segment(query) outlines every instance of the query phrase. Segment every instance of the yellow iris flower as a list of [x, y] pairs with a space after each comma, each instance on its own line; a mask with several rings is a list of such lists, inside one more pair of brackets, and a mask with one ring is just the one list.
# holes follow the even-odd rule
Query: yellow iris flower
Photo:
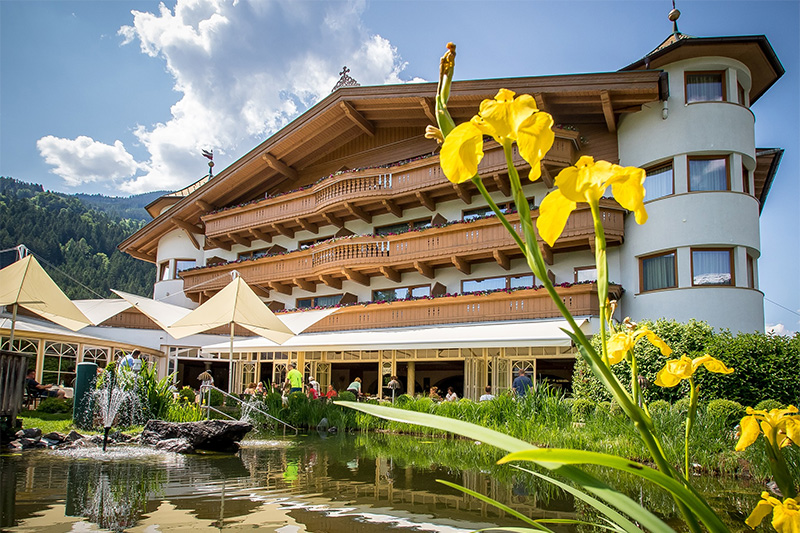
[[562, 170], [555, 179], [556, 190], [549, 193], [542, 201], [537, 222], [538, 233], [551, 247], [562, 233], [569, 216], [579, 202], [586, 202], [594, 206], [598, 205], [607, 188], [611, 185], [614, 198], [625, 208], [634, 212], [637, 224], [644, 224], [648, 218], [643, 203], [645, 191], [643, 184], [645, 179], [645, 170], [635, 167], [624, 167], [600, 160], [596, 162], [589, 156], [582, 156], [575, 165]]
[[800, 533], [800, 508], [797, 501], [792, 498], [787, 498], [782, 502], [776, 498], [771, 496], [766, 492], [762, 492], [762, 500], [759, 501], [755, 508], [746, 520], [746, 524], [752, 528], [756, 528], [762, 521], [767, 516], [771, 513], [773, 514], [772, 524], [773, 528], [779, 533]]
[[672, 353], [672, 349], [659, 337], [653, 332], [644, 326], [633, 330], [615, 333], [608, 341], [607, 346], [609, 364], [613, 365], [618, 363], [624, 359], [627, 353], [633, 349], [635, 344], [640, 338], [645, 337], [654, 345], [658, 348], [664, 356], [668, 356]]
[[446, 137], [440, 153], [440, 163], [444, 173], [452, 183], [461, 183], [467, 181], [477, 174], [478, 165], [483, 157], [483, 135], [489, 135], [506, 148], [510, 148], [510, 142], [516, 142], [521, 156], [531, 165], [529, 177], [532, 182], [541, 176], [541, 161], [554, 142], [553, 119], [549, 114], [538, 110], [534, 98], [528, 94], [514, 98], [515, 92], [501, 88], [493, 100], [484, 100], [480, 106], [479, 113], [468, 122], [456, 126]]
[[701, 366], [705, 366], [708, 371], [716, 373], [729, 374], [733, 372], [733, 369], [726, 367], [724, 363], [707, 354], [693, 360], [684, 354], [681, 358], [667, 361], [665, 365], [658, 373], [655, 384], [661, 387], [673, 387], [679, 384], [682, 380], [691, 378], [696, 370]]
[[759, 410], [747, 407], [747, 415], [740, 421], [741, 435], [736, 447], [736, 451], [742, 451], [752, 444], [762, 432], [772, 445], [781, 448], [791, 444], [800, 445], [800, 418], [797, 407], [790, 405], [787, 409]]

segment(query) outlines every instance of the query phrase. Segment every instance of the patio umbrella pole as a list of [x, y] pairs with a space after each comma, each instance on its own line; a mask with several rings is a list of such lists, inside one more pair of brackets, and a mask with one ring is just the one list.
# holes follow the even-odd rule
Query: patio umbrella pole
[[233, 395], [233, 390], [232, 386], [233, 382], [233, 354], [234, 332], [234, 322], [230, 322], [230, 342], [229, 365], [229, 374], [228, 393]]
[[17, 317], [18, 304], [15, 302], [12, 308], [12, 318], [9, 337], [9, 345], [8, 350], [13, 352], [13, 343], [14, 339], [15, 325]]

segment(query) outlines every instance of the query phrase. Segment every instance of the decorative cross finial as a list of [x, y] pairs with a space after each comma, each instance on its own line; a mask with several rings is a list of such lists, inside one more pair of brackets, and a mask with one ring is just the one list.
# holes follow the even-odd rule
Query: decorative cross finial
[[342, 70], [339, 74], [340, 78], [336, 84], [333, 88], [331, 92], [333, 92], [342, 87], [349, 87], [360, 86], [360, 84], [353, 78], [349, 75], [350, 70], [344, 65]]
[[681, 33], [678, 29], [677, 21], [682, 13], [676, 8], [675, 1], [676, 0], [672, 0], [672, 5], [673, 9], [670, 12], [668, 16], [669, 20], [673, 22], [673, 34], [677, 36]]

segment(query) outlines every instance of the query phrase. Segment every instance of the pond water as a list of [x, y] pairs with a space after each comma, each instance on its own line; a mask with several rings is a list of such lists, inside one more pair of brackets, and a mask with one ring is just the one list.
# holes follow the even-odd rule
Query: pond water
[[[441, 478], [492, 497], [529, 517], [593, 519], [592, 514], [557, 489], [513, 468], [493, 464], [502, 454], [487, 446], [464, 440], [418, 438], [379, 434], [333, 435], [310, 434], [284, 439], [246, 440], [239, 454], [180, 455], [133, 447], [111, 447], [105, 454], [96, 449], [63, 451], [37, 451], [0, 455], [0, 530], [9, 532], [128, 531], [155, 533], [220, 530], [243, 531], [371, 533], [389, 531], [465, 532], [483, 528], [523, 526], [519, 521], [470, 496], [435, 482]], [[740, 525], [755, 489], [710, 480], [703, 490], [715, 493], [714, 505], [721, 506], [728, 522]], [[633, 480], [618, 480], [645, 505], [668, 517], [674, 512], [667, 496], [642, 492]], [[571, 526], [550, 526], [557, 532], [575, 531]]]

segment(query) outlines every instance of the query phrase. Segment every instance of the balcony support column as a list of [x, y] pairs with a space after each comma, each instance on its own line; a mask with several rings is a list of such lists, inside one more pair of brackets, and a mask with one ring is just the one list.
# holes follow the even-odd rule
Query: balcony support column
[[410, 360], [407, 364], [407, 394], [413, 397], [415, 392], [415, 362]]

